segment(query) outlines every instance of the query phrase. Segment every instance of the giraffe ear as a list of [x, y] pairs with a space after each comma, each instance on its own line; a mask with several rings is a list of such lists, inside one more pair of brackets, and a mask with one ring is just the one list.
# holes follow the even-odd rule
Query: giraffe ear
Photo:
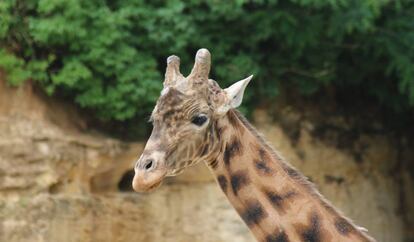
[[252, 78], [254, 76], [252, 75], [248, 77], [233, 84], [229, 87], [225, 89], [224, 90], [225, 94], [227, 97], [227, 102], [223, 106], [219, 108], [219, 113], [223, 113], [222, 114], [226, 113], [229, 109], [238, 107], [241, 105], [244, 93], [246, 87]]

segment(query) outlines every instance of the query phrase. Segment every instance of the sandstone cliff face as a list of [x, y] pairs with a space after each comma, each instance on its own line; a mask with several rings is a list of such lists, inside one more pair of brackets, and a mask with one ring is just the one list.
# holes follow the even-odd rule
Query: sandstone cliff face
[[[228, 241], [255, 241], [221, 192], [204, 164], [199, 164], [178, 177], [169, 180], [158, 190], [150, 194], [140, 194], [119, 191], [118, 185], [124, 175], [131, 170], [143, 147], [142, 143], [128, 143], [106, 137], [90, 130], [74, 108], [38, 94], [29, 84], [17, 89], [6, 86], [0, 75], [0, 241], [90, 242], [137, 241], [183, 241], [213, 242]], [[400, 159], [410, 159], [414, 157], [410, 149], [397, 149], [393, 139], [380, 134], [361, 133], [352, 141], [352, 147], [341, 148], [334, 144], [340, 137], [337, 131], [330, 134], [328, 143], [325, 136], [315, 135], [318, 124], [301, 116], [300, 112], [286, 105], [278, 111], [283, 118], [271, 120], [265, 111], [257, 110], [254, 115], [255, 123], [273, 145], [293, 164], [315, 182], [323, 194], [358, 224], [367, 228], [378, 241], [410, 241], [414, 199], [411, 175], [398, 166]], [[352, 129], [338, 116], [333, 122], [346, 129]], [[286, 128], [286, 124], [295, 126], [295, 136], [288, 132], [293, 129]]]

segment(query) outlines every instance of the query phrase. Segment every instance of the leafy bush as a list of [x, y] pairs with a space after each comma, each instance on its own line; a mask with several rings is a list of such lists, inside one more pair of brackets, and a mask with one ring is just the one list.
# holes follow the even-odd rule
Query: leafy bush
[[[109, 120], [125, 120], [143, 116], [149, 112], [161, 89], [166, 57], [173, 53], [180, 56], [186, 72], [190, 70], [195, 51], [201, 47], [209, 48], [213, 54], [213, 76], [223, 86], [252, 73], [257, 75], [253, 84], [255, 93], [267, 98], [277, 95], [280, 86], [288, 86], [299, 89], [303, 94], [310, 94], [327, 87], [348, 91], [351, 98], [354, 90], [358, 90], [367, 96], [375, 98], [383, 105], [399, 110], [411, 109], [414, 104], [414, 5], [412, 0], [330, 0], [261, 0], [249, 1], [245, 0], [223, 1], [214, 0], [170, 1], [116, 0], [3, 0], [0, 5], [0, 65], [7, 71], [9, 81], [13, 84], [19, 84], [30, 77], [42, 85], [48, 94], [56, 93], [71, 98], [81, 106], [95, 111], [98, 117]], [[253, 104], [250, 94], [248, 103]]]

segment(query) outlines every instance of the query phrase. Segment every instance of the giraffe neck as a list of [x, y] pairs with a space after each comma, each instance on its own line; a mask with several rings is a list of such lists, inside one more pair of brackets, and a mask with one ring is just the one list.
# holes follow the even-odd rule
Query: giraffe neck
[[230, 110], [227, 116], [216, 122], [216, 137], [219, 141], [219, 150], [216, 158], [208, 163], [225, 195], [247, 225], [258, 241], [264, 241], [268, 242], [277, 241], [375, 241], [364, 233], [362, 229], [354, 225], [331, 206], [303, 176], [288, 164], [258, 135], [256, 130], [235, 110]]

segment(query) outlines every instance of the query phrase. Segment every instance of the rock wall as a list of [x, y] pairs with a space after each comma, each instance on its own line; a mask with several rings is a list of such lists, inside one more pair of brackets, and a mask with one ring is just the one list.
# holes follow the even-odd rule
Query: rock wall
[[[0, 241], [17, 242], [57, 242], [172, 241], [191, 241], [204, 242], [237, 241], [243, 242], [255, 241], [221, 192], [204, 164], [199, 164], [178, 177], [170, 179], [158, 190], [150, 194], [138, 194], [130, 192], [121, 192], [118, 187], [121, 180], [126, 184], [135, 159], [144, 147], [142, 143], [128, 143], [106, 137], [91, 130], [74, 108], [59, 101], [43, 96], [28, 84], [16, 89], [7, 86], [0, 75]], [[285, 104], [278, 111], [282, 118], [270, 119], [267, 111], [257, 110], [254, 114], [255, 123], [270, 141], [283, 155], [317, 184], [323, 194], [345, 213], [359, 224], [365, 226], [378, 241], [391, 242], [414, 241], [410, 227], [413, 223], [414, 199], [411, 174], [398, 165], [400, 159], [414, 159], [411, 149], [397, 149], [392, 138], [379, 134], [361, 133], [353, 140], [352, 147], [338, 147], [336, 141], [342, 137], [337, 131], [323, 136], [314, 134], [319, 124], [305, 118], [301, 112]], [[346, 126], [339, 116], [334, 121], [346, 130]]]

